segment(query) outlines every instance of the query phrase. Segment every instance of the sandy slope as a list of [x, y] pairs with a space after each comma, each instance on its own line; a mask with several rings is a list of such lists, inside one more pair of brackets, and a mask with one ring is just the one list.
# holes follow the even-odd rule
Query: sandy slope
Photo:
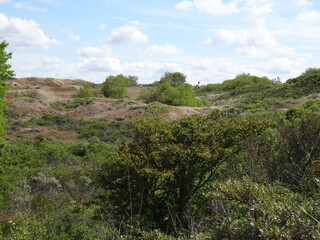
[[[139, 87], [133, 88], [128, 91], [130, 99], [123, 100], [119, 100], [108, 98], [97, 98], [90, 103], [84, 106], [80, 106], [73, 108], [58, 108], [51, 104], [58, 102], [63, 102], [72, 103], [74, 100], [74, 95], [78, 93], [81, 87], [78, 80], [59, 79], [47, 78], [23, 78], [8, 81], [8, 87], [9, 87], [7, 96], [8, 106], [11, 113], [8, 118], [8, 121], [23, 121], [48, 114], [56, 114], [65, 115], [78, 118], [101, 119], [108, 121], [121, 120], [127, 120], [133, 117], [144, 113], [144, 107], [146, 104], [135, 100], [141, 90]], [[25, 138], [31, 138], [43, 134], [48, 134], [64, 140], [74, 141], [74, 133], [68, 134], [64, 132], [59, 133], [55, 130], [42, 128], [32, 129], [21, 129], [9, 132], [9, 135], [19, 135]], [[195, 114], [206, 114], [214, 108], [172, 107], [170, 111], [165, 114], [170, 119], [174, 119]]]

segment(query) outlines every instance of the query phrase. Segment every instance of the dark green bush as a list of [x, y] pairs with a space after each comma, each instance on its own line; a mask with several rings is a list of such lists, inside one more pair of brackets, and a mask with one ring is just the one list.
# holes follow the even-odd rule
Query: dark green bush
[[108, 76], [104, 83], [102, 85], [102, 90], [101, 88], [102, 93], [105, 97], [120, 98], [126, 97], [125, 96], [127, 92], [127, 87], [136, 86], [138, 78], [135, 76], [125, 76], [121, 74], [116, 76], [111, 76], [113, 75]]
[[220, 212], [216, 218], [211, 230], [211, 239], [223, 239], [236, 240], [259, 239], [263, 240], [276, 239], [320, 239], [320, 209], [319, 202], [315, 200], [306, 198], [287, 189], [280, 186], [263, 185], [255, 183], [248, 178], [243, 180], [232, 180], [222, 183], [216, 183], [214, 186], [214, 191], [207, 196], [218, 203], [224, 202], [224, 213]]
[[141, 93], [140, 98], [148, 103], [154, 102], [158, 102], [163, 103], [168, 105], [179, 106], [191, 106], [196, 107], [203, 106], [203, 105], [200, 101], [195, 98], [195, 94], [193, 89], [191, 85], [187, 84], [178, 85], [177, 87], [172, 86], [170, 83], [166, 82], [164, 83], [158, 84], [149, 90], [146, 90]]
[[201, 204], [203, 200], [203, 193], [219, 167], [229, 160], [240, 148], [242, 141], [249, 136], [261, 133], [270, 124], [266, 121], [226, 119], [216, 122], [209, 118], [201, 116], [193, 116], [175, 121], [162, 120], [158, 118], [148, 119], [144, 118], [137, 120], [134, 124], [135, 134], [132, 143], [120, 149], [118, 158], [106, 163], [100, 171], [98, 175], [101, 186], [106, 192], [100, 197], [111, 204], [118, 214], [119, 218], [131, 225], [137, 222], [146, 228], [159, 228], [164, 231], [169, 231], [173, 232], [182, 231], [189, 233], [192, 224], [189, 220], [201, 217]]

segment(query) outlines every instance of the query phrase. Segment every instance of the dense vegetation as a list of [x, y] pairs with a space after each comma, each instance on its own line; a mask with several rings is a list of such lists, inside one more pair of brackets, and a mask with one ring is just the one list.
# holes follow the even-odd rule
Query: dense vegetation
[[195, 94], [194, 90], [192, 86], [186, 83], [186, 76], [180, 72], [176, 72], [172, 73], [166, 72], [164, 76], [157, 82], [153, 83], [153, 87], [151, 89], [147, 89], [143, 90], [139, 98], [143, 100], [147, 103], [158, 102], [169, 105], [178, 106], [188, 106], [197, 107], [205, 105], [202, 102], [195, 98]]
[[138, 78], [135, 76], [125, 76], [121, 74], [120, 75], [114, 76], [112, 75], [108, 76], [104, 83], [102, 85], [102, 92], [105, 97], [120, 98], [126, 97], [125, 96], [127, 92], [127, 87], [136, 86]]
[[[307, 114], [298, 118], [276, 122], [262, 120], [222, 117], [218, 111], [208, 116], [194, 116], [171, 122], [158, 117], [148, 118], [139, 118], [133, 121], [133, 133], [113, 130], [112, 140], [104, 140], [100, 133], [111, 131], [110, 124], [87, 122], [73, 122], [76, 120], [50, 116], [35, 120], [28, 124], [55, 124], [60, 128], [80, 128], [79, 135], [86, 138], [78, 143], [66, 143], [46, 138], [29, 141], [24, 140], [2, 146], [0, 154], [1, 170], [1, 234], [4, 239], [110, 239], [118, 238], [133, 239], [176, 239], [174, 237], [198, 239], [318, 239], [320, 235], [319, 177], [320, 131], [319, 116], [315, 114]], [[98, 125], [106, 125], [100, 131]]]
[[209, 84], [205, 86], [202, 86], [196, 89], [197, 95], [202, 97], [206, 96], [208, 102], [212, 105], [225, 105], [232, 106], [232, 110], [238, 113], [263, 111], [268, 110], [274, 111], [283, 108], [288, 108], [287, 103], [296, 99], [308, 96], [312, 97], [312, 94], [319, 93], [320, 79], [320, 69], [311, 68], [308, 69], [298, 77], [290, 79], [282, 84], [279, 78], [270, 80], [266, 77], [259, 77], [248, 74], [242, 74], [238, 75], [233, 79], [225, 81], [219, 84]]
[[[107, 122], [100, 120], [87, 120], [58, 115], [49, 115], [24, 121], [12, 121], [7, 128], [16, 129], [34, 126], [50, 126], [57, 129], [75, 131], [79, 141], [69, 143], [43, 136], [33, 140], [18, 139], [0, 146], [0, 239], [31, 240], [38, 239], [45, 240], [118, 239], [163, 240], [192, 239], [196, 240], [215, 239], [245, 240], [250, 239], [320, 239], [320, 101], [313, 97], [301, 105], [276, 113], [261, 112], [247, 104], [270, 104], [270, 98], [285, 99], [317, 93], [319, 74], [318, 69], [309, 69], [300, 76], [283, 84], [277, 81], [243, 74], [220, 84], [209, 85], [196, 89], [198, 95], [217, 94], [219, 98], [207, 101], [230, 101], [235, 98], [240, 101], [235, 110], [228, 108], [213, 111], [205, 116], [196, 115], [170, 121], [160, 114], [168, 109], [167, 105], [156, 103], [146, 106], [146, 114], [137, 117], [128, 122], [123, 121]], [[152, 92], [163, 88], [170, 92], [182, 88], [194, 91], [193, 87], [186, 85], [181, 74], [166, 74], [160, 82], [154, 84]], [[93, 89], [83, 88], [75, 98], [82, 105], [97, 95]], [[184, 98], [178, 94], [173, 99]], [[56, 107], [77, 107], [60, 105]]]
[[14, 73], [11, 69], [10, 71], [11, 65], [7, 63], [10, 58], [11, 60], [12, 54], [5, 51], [7, 46], [8, 46], [8, 42], [3, 41], [1, 42], [0, 43], [0, 137], [1, 139], [4, 135], [5, 131], [4, 132], [5, 122], [3, 118], [3, 115], [5, 107], [5, 103], [4, 99], [6, 92], [6, 85], [5, 81], [13, 76], [14, 76]]

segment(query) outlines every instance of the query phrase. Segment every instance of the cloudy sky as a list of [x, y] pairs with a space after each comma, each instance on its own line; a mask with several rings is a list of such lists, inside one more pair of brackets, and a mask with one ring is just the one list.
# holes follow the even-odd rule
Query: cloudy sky
[[195, 85], [199, 80], [201, 84], [214, 83], [233, 78], [238, 74], [245, 73], [272, 78], [280, 77], [283, 82], [302, 73], [307, 68], [320, 66], [320, 0], [167, 0], [28, 0], [0, 0], [0, 41], [5, 40], [10, 44], [9, 51], [13, 52], [12, 66], [18, 78], [31, 76], [82, 79], [98, 83], [103, 82], [108, 75], [124, 74], [139, 76], [139, 83], [148, 83], [158, 80], [167, 71], [180, 71], [187, 75], [187, 81]]

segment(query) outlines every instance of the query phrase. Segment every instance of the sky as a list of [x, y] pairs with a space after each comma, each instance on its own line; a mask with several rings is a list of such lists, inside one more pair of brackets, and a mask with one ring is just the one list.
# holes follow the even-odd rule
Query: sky
[[283, 83], [288, 79], [299, 75], [307, 69], [320, 66], [320, 0], [159, 0], [36, 0], [0, 0], [0, 41], [6, 40], [9, 44], [8, 51], [12, 52], [13, 56], [10, 62], [17, 77], [43, 77], [81, 79], [101, 84], [110, 75], [124, 74], [137, 76], [140, 84], [156, 82], [167, 72], [183, 72], [187, 77], [187, 82], [191, 84], [199, 84], [219, 83], [225, 80], [234, 78], [237, 74], [247, 73], [271, 79], [279, 77]]

